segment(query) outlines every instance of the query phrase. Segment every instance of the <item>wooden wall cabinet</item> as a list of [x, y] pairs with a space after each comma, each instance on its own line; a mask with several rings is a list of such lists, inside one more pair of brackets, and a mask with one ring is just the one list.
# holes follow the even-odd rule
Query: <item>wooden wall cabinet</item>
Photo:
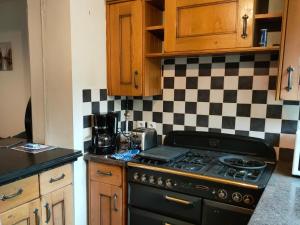
[[282, 38], [281, 55], [281, 59], [279, 69], [278, 89], [277, 92], [279, 98], [283, 100], [300, 100], [300, 63], [300, 32], [299, 19], [300, 5], [300, 1], [296, 0], [286, 0], [285, 3], [286, 4], [285, 11], [286, 20], [283, 26]]
[[209, 50], [227, 48], [227, 49], [248, 47], [252, 47], [253, 37], [253, 26], [254, 4], [254, 0], [241, 0], [237, 1], [217, 0], [165, 0], [165, 52], [184, 52]]
[[126, 201], [126, 188], [125, 169], [119, 166], [115, 166], [99, 163], [89, 162], [89, 225], [126, 225], [126, 216], [127, 212]]
[[107, 68], [108, 94], [116, 96], [151, 96], [161, 94], [161, 66], [159, 60], [148, 59], [144, 57], [144, 21], [143, 17], [145, 16], [143, 7], [144, 1], [142, 0], [134, 0], [130, 1], [107, 1]]

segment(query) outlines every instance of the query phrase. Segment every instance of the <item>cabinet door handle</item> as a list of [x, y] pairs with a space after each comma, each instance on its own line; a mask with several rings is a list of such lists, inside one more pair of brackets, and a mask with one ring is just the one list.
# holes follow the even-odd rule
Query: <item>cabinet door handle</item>
[[241, 37], [244, 39], [247, 38], [248, 34], [247, 33], [247, 24], [248, 26], [247, 22], [249, 17], [246, 13], [242, 18], [243, 20], [243, 29]]
[[290, 65], [287, 69], [288, 75], [288, 84], [286, 88], [288, 92], [292, 90], [292, 73], [294, 72], [294, 68], [291, 66]]
[[137, 80], [138, 74], [139, 74], [137, 70], [135, 70], [134, 73], [134, 86], [137, 90], [139, 86], [138, 85]]
[[56, 178], [51, 178], [49, 181], [49, 183], [53, 183], [63, 179], [65, 178], [65, 174], [63, 173], [62, 175]]
[[114, 211], [117, 212], [118, 211], [117, 204], [118, 197], [117, 194], [114, 194], [113, 199]]
[[35, 223], [36, 225], [40, 225], [40, 221], [39, 210], [36, 208], [34, 211], [35, 219]]
[[45, 223], [48, 224], [50, 222], [51, 216], [51, 211], [48, 203], [46, 203], [44, 207], [45, 207], [46, 211], [46, 219]]
[[97, 175], [102, 176], [112, 176], [112, 172], [105, 172], [98, 170], [97, 169], [97, 173], [96, 171]]
[[171, 197], [167, 195], [166, 194], [165, 199], [171, 202], [173, 202], [184, 205], [193, 205], [193, 203], [189, 201], [173, 197]]
[[0, 195], [0, 200], [5, 201], [16, 197], [22, 194], [23, 193], [23, 189], [22, 188], [18, 188], [20, 189], [15, 193], [9, 195], [5, 195], [4, 193], [4, 195]]

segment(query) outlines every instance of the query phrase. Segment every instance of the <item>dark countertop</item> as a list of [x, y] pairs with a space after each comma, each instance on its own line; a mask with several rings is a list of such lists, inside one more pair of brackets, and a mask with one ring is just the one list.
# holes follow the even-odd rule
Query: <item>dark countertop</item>
[[99, 155], [89, 154], [89, 153], [84, 155], [84, 159], [87, 161], [91, 161], [100, 163], [104, 163], [112, 165], [121, 166], [126, 166], [126, 161], [118, 160], [113, 159], [103, 155]]
[[291, 177], [291, 163], [283, 162], [279, 162], [264, 192], [260, 200], [248, 225], [300, 225], [300, 177]]
[[78, 157], [82, 156], [81, 151], [74, 151], [76, 150], [57, 148], [58, 149], [51, 150], [36, 154], [27, 153], [7, 148], [0, 148], [0, 186], [14, 181], [29, 176], [40, 173], [42, 171], [50, 169], [71, 162], [76, 161]]

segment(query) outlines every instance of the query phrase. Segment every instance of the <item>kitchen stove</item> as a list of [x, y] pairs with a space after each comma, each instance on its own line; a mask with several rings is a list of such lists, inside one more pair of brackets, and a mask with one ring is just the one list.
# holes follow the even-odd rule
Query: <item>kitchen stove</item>
[[[197, 225], [246, 225], [270, 177], [275, 166], [276, 158], [274, 149], [268, 146], [260, 139], [223, 134], [183, 131], [174, 131], [166, 136], [164, 146], [149, 150], [128, 163], [129, 199], [129, 225], [148, 225], [146, 221], [142, 223], [139, 219], [141, 217], [152, 225], [160, 224]], [[152, 219], [142, 217], [147, 214], [151, 215]], [[163, 160], [159, 160], [161, 153]]]

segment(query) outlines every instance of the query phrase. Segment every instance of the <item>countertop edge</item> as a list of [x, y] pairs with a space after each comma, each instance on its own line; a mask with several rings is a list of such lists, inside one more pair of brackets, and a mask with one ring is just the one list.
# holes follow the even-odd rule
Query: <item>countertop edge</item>
[[127, 162], [126, 161], [116, 160], [111, 158], [107, 158], [107, 156], [99, 155], [95, 155], [87, 153], [84, 156], [84, 160], [86, 161], [90, 161], [100, 163], [104, 163], [106, 164], [118, 166], [125, 167], [127, 166]]
[[14, 172], [4, 175], [0, 177], [0, 186], [7, 184], [8, 184], [17, 180], [25, 178], [39, 173], [62, 165], [76, 161], [77, 161], [77, 159], [83, 155], [81, 151], [75, 151], [74, 153], [51, 160], [48, 161], [43, 163], [34, 165], [30, 167], [14, 171]]

